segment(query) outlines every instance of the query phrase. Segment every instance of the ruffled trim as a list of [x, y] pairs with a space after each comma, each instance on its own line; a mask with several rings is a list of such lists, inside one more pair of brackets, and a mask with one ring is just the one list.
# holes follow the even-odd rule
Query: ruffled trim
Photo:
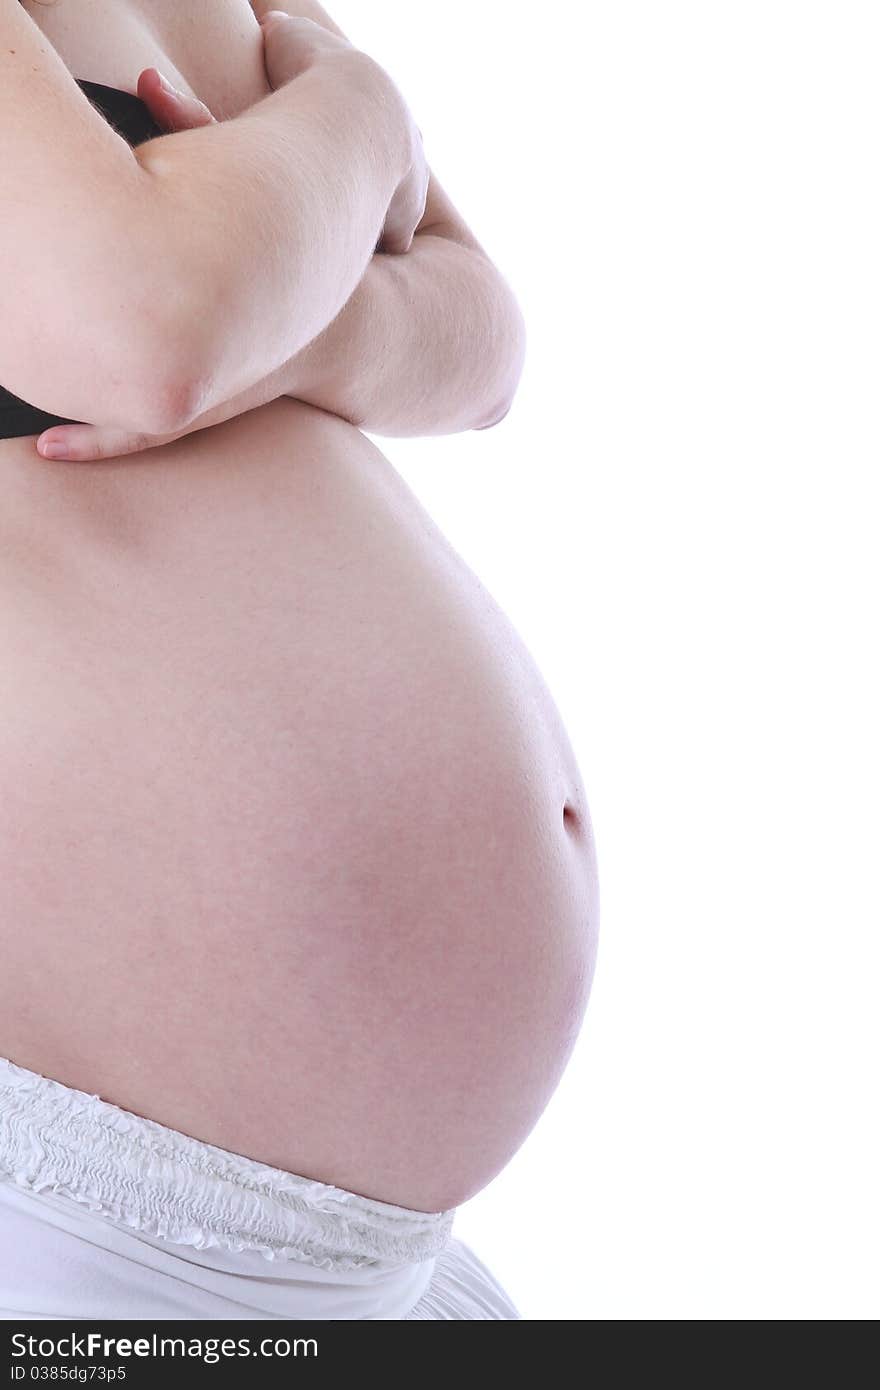
[[253, 1250], [270, 1260], [299, 1260], [331, 1271], [420, 1263], [438, 1254], [448, 1243], [455, 1211], [424, 1213], [389, 1204], [280, 1170], [203, 1142], [0, 1058], [0, 1177], [34, 1193], [53, 1192], [142, 1233], [200, 1249]]
[[519, 1312], [504, 1289], [465, 1243], [459, 1240], [451, 1240], [436, 1262], [429, 1286], [413, 1308], [402, 1320], [520, 1320]]

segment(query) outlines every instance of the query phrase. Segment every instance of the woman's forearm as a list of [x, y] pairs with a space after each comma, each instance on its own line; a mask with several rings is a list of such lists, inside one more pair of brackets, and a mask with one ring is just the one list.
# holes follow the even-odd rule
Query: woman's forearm
[[316, 339], [288, 363], [286, 393], [338, 415], [374, 434], [390, 436], [434, 435], [486, 427], [497, 422], [509, 410], [522, 370], [525, 348], [525, 330], [522, 315], [508, 283], [483, 253], [445, 237], [426, 232], [417, 234], [406, 256], [375, 255], [344, 309]]
[[328, 411], [372, 433], [390, 436], [423, 436], [484, 428], [497, 422], [509, 409], [522, 371], [526, 330], [514, 294], [494, 266], [479, 252], [430, 233], [417, 234], [407, 255], [396, 257], [376, 255], [343, 310], [308, 346], [258, 382], [195, 417], [189, 430], [209, 428], [286, 395]]
[[160, 137], [138, 147], [137, 158], [152, 179], [151, 214], [174, 259], [180, 358], [192, 365], [191, 416], [201, 414], [258, 383], [286, 363], [327, 326], [350, 297], [373, 253], [391, 199], [406, 169], [405, 131], [368, 59], [352, 49], [351, 56], [315, 66], [231, 120]]
[[224, 422], [284, 397], [296, 398], [376, 434], [418, 436], [489, 427], [506, 414], [519, 381], [525, 346], [525, 332], [521, 313], [509, 287], [483, 253], [431, 233], [419, 233], [406, 256], [376, 255], [342, 312], [311, 344], [255, 383], [195, 415], [183, 428], [158, 436], [77, 423], [48, 430], [40, 444], [65, 442], [64, 457], [87, 460], [114, 458], [159, 445]]

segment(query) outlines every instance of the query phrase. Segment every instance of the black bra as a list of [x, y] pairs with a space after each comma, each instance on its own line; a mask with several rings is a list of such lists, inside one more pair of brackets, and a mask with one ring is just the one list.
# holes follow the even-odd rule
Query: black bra
[[[84, 79], [75, 80], [97, 110], [132, 147], [164, 133], [154, 121], [147, 106], [135, 94]], [[49, 414], [25, 402], [0, 386], [0, 439], [38, 434], [54, 425], [77, 422]]]

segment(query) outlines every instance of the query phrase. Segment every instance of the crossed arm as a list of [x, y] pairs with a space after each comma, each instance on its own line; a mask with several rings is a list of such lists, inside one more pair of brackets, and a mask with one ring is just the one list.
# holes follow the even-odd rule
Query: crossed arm
[[[494, 424], [508, 412], [522, 369], [525, 336], [522, 316], [511, 291], [432, 174], [425, 212], [410, 251], [404, 256], [374, 255], [356, 290], [334, 322], [312, 344], [287, 364], [289, 376], [285, 392], [335, 413], [368, 431], [383, 435], [420, 435], [450, 433]], [[341, 31], [316, 0], [250, 0], [257, 18], [272, 8], [308, 18], [341, 35]]]
[[309, 345], [253, 387], [196, 418], [189, 429], [205, 428], [286, 394], [337, 415], [374, 434], [389, 436], [420, 436], [486, 428], [498, 422], [509, 410], [522, 368], [525, 337], [521, 314], [510, 288], [482, 251], [439, 230], [424, 228], [418, 232], [405, 256], [374, 255], [354, 292], [334, 321]]
[[[509, 410], [521, 373], [525, 348], [524, 322], [513, 293], [432, 175], [424, 214], [409, 251], [402, 255], [374, 254], [356, 288], [336, 318], [309, 345], [253, 386], [198, 416], [174, 436], [129, 436], [84, 425], [57, 426], [40, 438], [40, 444], [64, 439], [73, 458], [107, 457], [149, 447], [232, 418], [285, 395], [322, 408], [373, 434], [392, 436], [420, 436], [486, 428], [498, 422]], [[342, 33], [315, 0], [250, 0], [257, 18], [271, 8], [311, 19], [338, 33]]]

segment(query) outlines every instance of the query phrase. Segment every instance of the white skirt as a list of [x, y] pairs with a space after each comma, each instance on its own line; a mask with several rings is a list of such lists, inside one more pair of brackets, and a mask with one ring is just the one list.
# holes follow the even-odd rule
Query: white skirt
[[454, 1212], [424, 1213], [378, 1201], [279, 1170], [191, 1137], [0, 1059], [0, 1319], [282, 1319], [361, 1320], [517, 1319], [519, 1314], [502, 1288], [466, 1245], [451, 1236]]

